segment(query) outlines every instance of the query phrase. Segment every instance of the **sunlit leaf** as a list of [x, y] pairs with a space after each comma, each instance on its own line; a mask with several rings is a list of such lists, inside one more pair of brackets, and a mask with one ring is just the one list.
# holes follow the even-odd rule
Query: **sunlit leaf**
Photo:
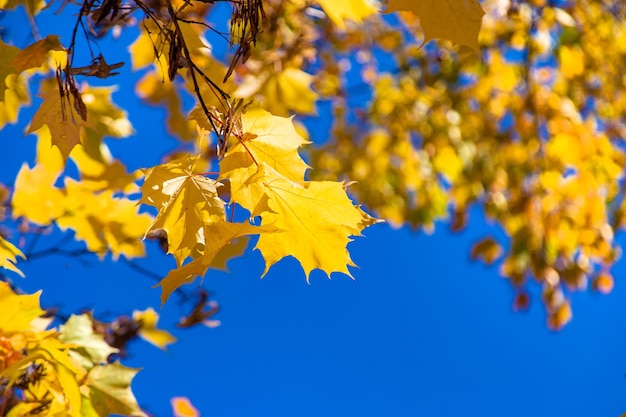
[[420, 18], [420, 22], [425, 38], [425, 42], [437, 38], [451, 39], [456, 44], [469, 46], [479, 52], [478, 35], [484, 13], [478, 0], [446, 0], [442, 1], [428, 0], [415, 1], [411, 0], [390, 0], [386, 12], [392, 12], [404, 10], [413, 12]]
[[0, 329], [5, 332], [18, 331], [30, 329], [34, 320], [44, 315], [45, 311], [40, 308], [39, 299], [41, 292], [29, 295], [18, 295], [13, 292], [8, 284], [4, 282], [0, 282], [0, 303], [4, 313], [0, 315]]
[[86, 385], [90, 388], [91, 392], [90, 398], [93, 408], [102, 416], [107, 416], [111, 414], [118, 414], [126, 416], [139, 417], [146, 417], [146, 415], [140, 408], [131, 390], [131, 382], [138, 370], [125, 367], [117, 362], [108, 365], [98, 366], [91, 369], [87, 377]]
[[139, 332], [139, 336], [150, 343], [162, 349], [166, 349], [168, 345], [175, 342], [176, 338], [166, 331], [158, 328], [157, 327], [159, 316], [151, 307], [143, 311], [133, 311], [133, 320], [140, 323]]
[[18, 269], [16, 265], [18, 257], [25, 258], [25, 255], [16, 247], [8, 241], [1, 236], [0, 237], [0, 268], [4, 268], [14, 272], [24, 277], [24, 274]]
[[87, 314], [80, 315], [71, 315], [64, 325], [60, 326], [59, 333], [60, 331], [59, 340], [65, 343], [79, 345], [80, 347], [72, 351], [78, 354], [74, 356], [80, 361], [82, 366], [89, 369], [94, 364], [106, 363], [109, 356], [119, 350], [112, 347], [106, 343], [102, 335], [94, 333], [92, 320]]

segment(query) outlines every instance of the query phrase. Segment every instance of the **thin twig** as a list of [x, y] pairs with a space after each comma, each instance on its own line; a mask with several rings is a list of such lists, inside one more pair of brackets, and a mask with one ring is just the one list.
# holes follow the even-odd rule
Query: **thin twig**
[[[194, 86], [194, 90], [197, 97], [204, 112], [207, 116], [212, 127], [216, 134], [219, 136], [217, 128], [209, 116], [210, 112], [202, 96], [197, 80], [195, 72], [197, 69], [205, 78], [205, 80], [210, 80], [204, 74], [193, 62], [189, 50], [187, 46], [181, 29], [178, 23], [178, 19], [171, 3], [172, 2], [168, 0], [167, 3], [169, 13], [176, 30], [177, 36], [179, 37], [181, 46], [183, 50], [184, 57], [187, 61], [189, 70], [192, 80]], [[215, 87], [224, 95], [227, 94], [215, 85]], [[212, 81], [210, 85], [214, 85]]]

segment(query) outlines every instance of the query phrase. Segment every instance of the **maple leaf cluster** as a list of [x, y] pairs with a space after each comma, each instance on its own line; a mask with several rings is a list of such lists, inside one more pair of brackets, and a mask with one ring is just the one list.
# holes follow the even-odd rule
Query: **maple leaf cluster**
[[[353, 204], [347, 195], [344, 182], [305, 181], [305, 172], [308, 167], [298, 154], [298, 149], [307, 142], [297, 133], [290, 119], [272, 115], [261, 109], [252, 109], [242, 115], [239, 131], [229, 139], [231, 143], [220, 163], [220, 176], [216, 181], [194, 171], [199, 157], [180, 159], [146, 170], [141, 202], [156, 207], [159, 211], [147, 233], [163, 229], [167, 237], [168, 250], [176, 259], [178, 268], [170, 272], [159, 284], [163, 288], [162, 303], [176, 289], [196, 276], [203, 276], [218, 256], [230, 250], [233, 242], [245, 236], [260, 235], [255, 248], [260, 251], [266, 263], [265, 274], [273, 264], [285, 257], [292, 256], [300, 262], [307, 277], [313, 269], [320, 269], [328, 274], [339, 272], [350, 275], [347, 265], [354, 266], [346, 248], [351, 236], [358, 236], [363, 229], [377, 221]], [[251, 219], [260, 219], [256, 226], [252, 221], [240, 223], [228, 221], [225, 209], [226, 203], [219, 194], [219, 189], [224, 187], [225, 182], [230, 190], [229, 204], [237, 204], [249, 211]], [[182, 265], [189, 256], [192, 261]]]
[[7, 283], [0, 282], [0, 303], [4, 312], [0, 318], [0, 408], [2, 415], [12, 416], [41, 415], [58, 415], [82, 417], [89, 416], [96, 417], [117, 414], [138, 417], [145, 417], [129, 387], [137, 370], [126, 367], [117, 362], [108, 363], [107, 358], [117, 350], [107, 344], [101, 335], [94, 333], [90, 315], [71, 316], [60, 329], [47, 329], [51, 319], [40, 318], [46, 313], [39, 306], [39, 293], [31, 295], [16, 295]]

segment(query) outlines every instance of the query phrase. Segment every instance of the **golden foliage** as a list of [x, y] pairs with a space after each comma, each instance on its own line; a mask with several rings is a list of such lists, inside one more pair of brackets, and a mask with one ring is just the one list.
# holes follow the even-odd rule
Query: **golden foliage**
[[[294, 256], [302, 265], [307, 279], [312, 269], [320, 269], [327, 273], [340, 272], [350, 275], [347, 265], [353, 266], [346, 248], [351, 236], [358, 236], [363, 229], [377, 221], [350, 202], [342, 182], [327, 182], [305, 181], [305, 172], [308, 167], [298, 154], [298, 148], [307, 143], [296, 131], [290, 119], [272, 115], [262, 109], [251, 109], [235, 122], [231, 143], [222, 161], [219, 181], [228, 182], [230, 193], [230, 203], [236, 203], [249, 211], [253, 217], [261, 217], [261, 225], [227, 222], [224, 209], [225, 203], [217, 193], [222, 184], [194, 171], [197, 158], [173, 161], [144, 171], [146, 178], [142, 186], [142, 202], [158, 209], [159, 213], [147, 233], [157, 230], [165, 230], [168, 243], [168, 252], [173, 254], [177, 261], [178, 268], [170, 272], [159, 284], [162, 288], [162, 303], [177, 288], [197, 276], [203, 276], [209, 268], [219, 261], [219, 253], [224, 253], [241, 238], [248, 235], [260, 235], [256, 248], [261, 252], [266, 263], [264, 275], [271, 266], [286, 256]], [[188, 257], [193, 258], [189, 263], [182, 265]]]
[[449, 0], [442, 2], [431, 0], [414, 1], [410, 0], [390, 0], [386, 12], [405, 11], [410, 11], [419, 17], [420, 26], [424, 34], [424, 42], [437, 38], [449, 39], [458, 44], [469, 46], [479, 53], [478, 35], [481, 27], [484, 12], [478, 0]]
[[[101, 336], [93, 332], [91, 319], [88, 315], [73, 316], [59, 329], [46, 330], [50, 320], [41, 318], [45, 313], [39, 306], [39, 293], [31, 295], [16, 295], [7, 284], [0, 281], [0, 302], [4, 308], [0, 321], [0, 382], [3, 390], [2, 409], [8, 416], [41, 415], [87, 416], [100, 417], [113, 413], [139, 417], [145, 417], [130, 390], [131, 380], [137, 371], [115, 363], [107, 365], [106, 358], [116, 350], [108, 345]], [[21, 401], [10, 403], [15, 391], [20, 393]]]
[[[351, 188], [357, 198], [382, 217], [398, 225], [405, 223], [431, 231], [435, 221], [453, 215], [452, 229], [464, 227], [470, 206], [480, 203], [486, 215], [502, 227], [509, 239], [499, 271], [521, 292], [532, 277], [542, 284], [550, 328], [560, 329], [571, 317], [569, 292], [587, 288], [589, 278], [610, 267], [620, 257], [614, 234], [623, 224], [623, 169], [626, 159], [623, 146], [625, 101], [623, 97], [624, 81], [619, 70], [624, 54], [625, 24], [601, 2], [580, 1], [562, 8], [546, 5], [523, 4], [504, 6], [495, 1], [482, 4], [487, 11], [475, 49], [480, 45], [484, 61], [441, 44], [439, 49], [418, 48], [421, 39], [405, 38], [405, 45], [391, 57], [397, 65], [395, 72], [381, 72], [373, 81], [373, 97], [369, 105], [355, 113], [340, 108], [339, 114], [358, 118], [358, 127], [353, 128], [350, 122], [336, 121], [332, 142], [314, 155], [312, 162], [317, 178], [342, 176], [360, 181]], [[500, 243], [487, 238], [473, 246], [472, 256], [490, 263], [501, 255]], [[603, 276], [594, 279], [593, 287], [606, 293], [613, 285]], [[347, 47], [366, 48], [362, 41], [355, 38]], [[412, 31], [414, 22], [404, 17], [406, 29]], [[402, 2], [389, 2], [393, 11]]]

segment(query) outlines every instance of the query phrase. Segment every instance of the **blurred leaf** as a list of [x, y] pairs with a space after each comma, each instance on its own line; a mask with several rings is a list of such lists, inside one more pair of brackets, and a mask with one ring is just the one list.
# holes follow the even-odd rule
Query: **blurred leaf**
[[2, 307], [3, 314], [0, 314], [0, 329], [5, 332], [19, 331], [23, 330], [30, 329], [34, 320], [45, 314], [45, 311], [40, 308], [39, 298], [41, 294], [41, 291], [31, 295], [19, 295], [15, 294], [7, 283], [0, 281], [0, 304]]
[[140, 323], [139, 331], [138, 332], [139, 336], [148, 342], [160, 348], [165, 350], [169, 344], [175, 343], [176, 338], [166, 331], [158, 328], [157, 327], [159, 316], [151, 307], [143, 311], [133, 311], [133, 320]]
[[425, 42], [437, 38], [449, 39], [458, 44], [469, 46], [479, 53], [478, 34], [480, 30], [484, 12], [477, 0], [447, 0], [443, 1], [427, 0], [414, 1], [410, 0], [390, 0], [386, 12], [393, 12], [402, 10], [411, 11], [420, 18], [420, 22], [425, 38]]
[[348, 19], [358, 23], [369, 16], [378, 12], [378, 9], [373, 1], [369, 0], [345, 0], [341, 1], [323, 0], [316, 0], [322, 7], [329, 17], [338, 28], [343, 29], [345, 28], [344, 20]]
[[487, 264], [492, 264], [501, 256], [503, 252], [501, 246], [492, 238], [488, 237], [480, 240], [473, 245], [471, 251], [470, 256], [472, 260], [480, 259]]
[[16, 247], [1, 236], [0, 237], [0, 268], [4, 268], [14, 272], [18, 274], [23, 277], [25, 277], [21, 270], [16, 267], [17, 257], [25, 258], [25, 255]]
[[172, 406], [174, 417], [198, 417], [201, 415], [198, 411], [191, 403], [188, 398], [184, 397], [173, 397], [170, 401]]
[[124, 416], [141, 417], [147, 417], [145, 413], [140, 409], [130, 387], [132, 380], [137, 372], [137, 370], [125, 367], [116, 362], [112, 364], [96, 366], [90, 370], [87, 378], [86, 385], [90, 388], [91, 392], [90, 398], [93, 407], [100, 416], [107, 416], [111, 414], [119, 414]]
[[80, 315], [71, 315], [64, 325], [60, 326], [59, 340], [65, 343], [78, 345], [72, 351], [77, 354], [73, 356], [78, 359], [83, 367], [89, 369], [95, 364], [107, 363], [107, 360], [110, 355], [117, 352], [118, 350], [108, 345], [105, 341], [102, 335], [94, 333], [92, 319], [86, 314]]

